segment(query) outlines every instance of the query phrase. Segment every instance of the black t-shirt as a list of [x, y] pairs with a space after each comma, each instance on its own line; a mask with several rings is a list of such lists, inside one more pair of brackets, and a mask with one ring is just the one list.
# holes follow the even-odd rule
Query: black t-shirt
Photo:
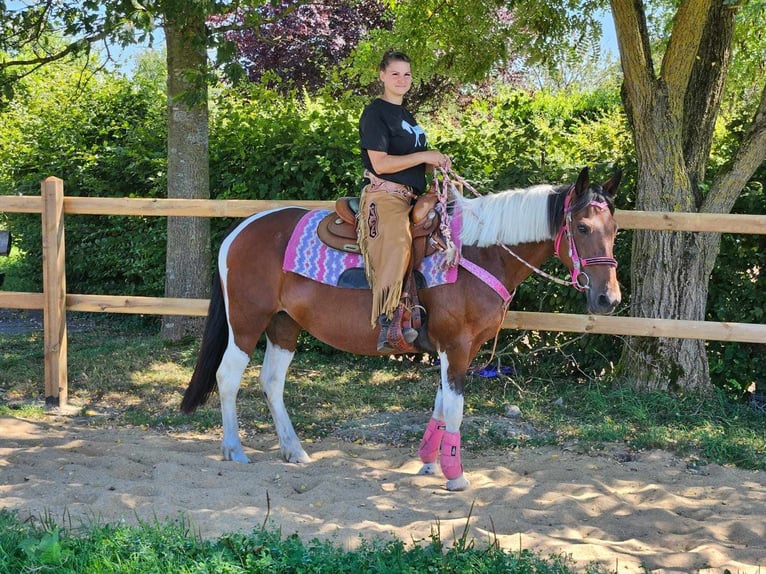
[[426, 134], [409, 112], [402, 106], [377, 98], [365, 108], [360, 119], [359, 127], [362, 162], [366, 169], [384, 179], [409, 186], [419, 195], [425, 191], [425, 163], [402, 171], [380, 175], [374, 171], [367, 150], [382, 151], [390, 155], [404, 155], [427, 149]]

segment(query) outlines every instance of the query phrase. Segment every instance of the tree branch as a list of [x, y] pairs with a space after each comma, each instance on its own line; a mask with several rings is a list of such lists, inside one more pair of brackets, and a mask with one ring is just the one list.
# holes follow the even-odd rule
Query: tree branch
[[65, 58], [67, 56], [75, 53], [87, 46], [98, 41], [103, 40], [109, 36], [109, 31], [103, 31], [97, 34], [77, 40], [68, 45], [58, 52], [45, 56], [41, 56], [24, 60], [18, 60], [0, 61], [0, 69], [4, 69], [14, 67], [35, 66], [35, 69], [42, 65]]
[[624, 79], [625, 96], [631, 123], [635, 120], [650, 103], [655, 77], [648, 31], [643, 5], [640, 0], [610, 0], [611, 7], [619, 49]]
[[661, 74], [668, 89], [669, 105], [674, 115], [683, 111], [684, 101], [695, 61], [698, 56], [701, 40], [711, 6], [713, 0], [683, 0], [680, 4], [675, 18], [669, 42], [663, 58], [661, 69]]
[[209, 30], [217, 34], [225, 34], [231, 32], [251, 31], [256, 37], [260, 37], [260, 27], [266, 25], [273, 24], [278, 22], [285, 17], [297, 11], [300, 7], [308, 5], [315, 5], [322, 6], [329, 5], [325, 2], [314, 2], [309, 1], [305, 2], [297, 2], [286, 7], [280, 12], [275, 12], [273, 17], [267, 18], [261, 18], [256, 26], [252, 22], [248, 22], [247, 18], [238, 17], [233, 11], [230, 15], [237, 18], [237, 20], [224, 25], [216, 25]]
[[716, 0], [709, 11], [697, 54], [693, 64], [684, 100], [683, 145], [686, 168], [691, 180], [697, 207], [702, 204], [702, 194], [699, 188], [699, 182], [703, 181], [711, 150], [716, 120], [718, 118], [731, 57], [731, 51], [737, 10], [732, 6], [720, 0]]
[[737, 150], [731, 162], [720, 171], [703, 203], [701, 211], [709, 213], [729, 213], [741, 191], [761, 164], [766, 160], [766, 83], [762, 92], [760, 101], [752, 121]]

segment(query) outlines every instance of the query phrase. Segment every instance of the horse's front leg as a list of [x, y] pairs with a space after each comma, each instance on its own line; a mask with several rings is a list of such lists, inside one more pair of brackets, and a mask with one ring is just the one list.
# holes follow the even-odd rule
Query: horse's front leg
[[424, 465], [419, 474], [434, 474], [436, 457], [440, 446], [441, 450], [439, 457], [442, 471], [447, 479], [446, 488], [451, 491], [466, 490], [470, 485], [469, 481], [464, 477], [460, 449], [460, 428], [462, 423], [464, 403], [463, 390], [465, 371], [461, 365], [451, 365], [447, 353], [440, 351], [441, 382], [435, 402], [434, 413], [425, 433], [419, 449], [419, 454]]
[[305, 452], [295, 431], [284, 403], [284, 388], [287, 371], [295, 353], [283, 348], [276, 344], [267, 336], [267, 344], [260, 376], [260, 381], [264, 395], [274, 422], [279, 441], [281, 454], [285, 461], [296, 463], [306, 463], [311, 461], [309, 455]]
[[420, 475], [435, 475], [438, 470], [437, 458], [438, 460], [442, 440], [446, 426], [444, 420], [442, 401], [441, 383], [436, 394], [433, 413], [425, 431], [418, 450], [418, 454], [423, 465], [418, 473]]

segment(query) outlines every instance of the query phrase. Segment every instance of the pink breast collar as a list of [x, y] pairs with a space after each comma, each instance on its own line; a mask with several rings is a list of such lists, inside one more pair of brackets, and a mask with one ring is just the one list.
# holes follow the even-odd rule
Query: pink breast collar
[[482, 281], [497, 293], [502, 299], [505, 306], [509, 305], [513, 298], [515, 291], [512, 293], [508, 291], [501, 281], [485, 269], [474, 263], [466, 259], [461, 257], [459, 264], [461, 266]]

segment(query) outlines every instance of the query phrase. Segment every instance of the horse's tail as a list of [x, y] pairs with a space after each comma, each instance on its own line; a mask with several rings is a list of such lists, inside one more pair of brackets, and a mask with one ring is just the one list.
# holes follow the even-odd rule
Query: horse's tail
[[201, 345], [194, 371], [181, 403], [180, 408], [183, 413], [190, 414], [198, 407], [204, 404], [216, 386], [216, 373], [228, 344], [228, 324], [220, 277], [217, 274], [213, 281], [210, 303]]

